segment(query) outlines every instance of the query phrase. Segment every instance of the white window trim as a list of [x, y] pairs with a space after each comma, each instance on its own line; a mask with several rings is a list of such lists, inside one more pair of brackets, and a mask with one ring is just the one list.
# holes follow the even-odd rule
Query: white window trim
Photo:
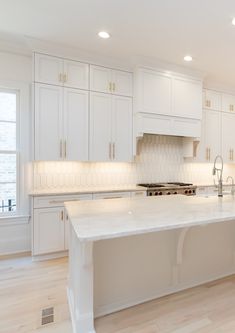
[[[28, 223], [29, 221], [29, 199], [28, 195], [30, 186], [31, 178], [31, 171], [29, 163], [30, 161], [30, 153], [31, 149], [30, 144], [30, 85], [25, 83], [17, 82], [8, 82], [0, 80], [0, 89], [5, 90], [14, 91], [18, 91], [18, 97], [17, 120], [16, 118], [17, 126], [17, 146], [16, 148], [17, 154], [17, 210], [14, 212], [0, 213], [0, 225], [6, 225]], [[18, 156], [20, 151], [20, 157]]]

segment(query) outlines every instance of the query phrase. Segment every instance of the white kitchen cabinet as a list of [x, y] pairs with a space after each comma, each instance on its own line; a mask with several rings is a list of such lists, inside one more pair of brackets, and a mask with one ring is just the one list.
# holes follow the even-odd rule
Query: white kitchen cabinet
[[172, 80], [171, 76], [157, 72], [152, 70], [144, 69], [139, 69], [136, 73], [136, 87], [137, 108], [136, 112], [151, 113], [161, 115], [172, 115], [172, 103], [171, 99], [172, 93]]
[[199, 145], [197, 151], [196, 158], [195, 160], [199, 162], [213, 162], [217, 154], [221, 154], [221, 112], [210, 110], [203, 110], [202, 129], [202, 134]]
[[90, 161], [110, 161], [112, 157], [111, 155], [112, 143], [111, 139], [112, 131], [112, 98], [109, 94], [94, 93], [90, 93], [90, 138], [89, 142], [90, 150]]
[[37, 255], [51, 253], [65, 250], [64, 225], [64, 207], [57, 207], [55, 208], [49, 208], [35, 209], [33, 217], [33, 255]]
[[222, 155], [225, 163], [234, 163], [235, 159], [235, 130], [234, 132], [235, 124], [235, 114], [223, 113], [222, 116]]
[[85, 63], [80, 62], [47, 55], [35, 53], [35, 62], [34, 66], [35, 70], [35, 74], [34, 81], [36, 82], [55, 85], [70, 87], [72, 88], [87, 89], [89, 88], [89, 65]]
[[234, 95], [226, 94], [222, 94], [222, 111], [231, 113], [235, 113], [235, 97]]
[[132, 99], [127, 97], [119, 96], [113, 96], [112, 99], [112, 140], [111, 140], [113, 144], [112, 149], [112, 157], [114, 161], [119, 162], [130, 162], [132, 159], [132, 139], [133, 141], [132, 132], [133, 115], [132, 112]]
[[92, 91], [106, 93], [132, 97], [132, 73], [127, 72], [118, 70], [115, 70], [99, 66], [91, 65], [90, 68], [90, 90]]
[[179, 77], [175, 77], [173, 80], [173, 115], [178, 117], [182, 117], [201, 120], [202, 116], [202, 85], [200, 81], [192, 80]]
[[64, 151], [64, 158], [68, 160], [77, 161], [88, 161], [88, 137], [89, 139], [88, 130], [88, 122], [89, 118], [88, 111], [89, 95], [88, 91], [69, 88], [64, 88], [64, 93], [63, 124], [64, 132], [63, 131]]
[[90, 98], [90, 161], [131, 161], [132, 157], [132, 99], [130, 98], [99, 93], [91, 93]]
[[64, 86], [73, 88], [89, 90], [89, 65], [87, 64], [76, 61], [68, 60], [64, 60]]
[[62, 123], [63, 115], [62, 117], [63, 107], [63, 88], [58, 86], [47, 85], [41, 84], [35, 84], [35, 120], [34, 124], [35, 140], [35, 160], [52, 160], [56, 161], [62, 158]]
[[35, 90], [35, 160], [52, 161], [65, 160], [88, 161], [88, 103], [89, 101], [88, 92], [84, 90], [73, 89], [56, 86], [35, 83]]
[[69, 223], [67, 214], [64, 207], [64, 201], [71, 201], [92, 200], [92, 194], [83, 194], [79, 195], [73, 194], [75, 195], [65, 195], [43, 196], [34, 197], [33, 202], [32, 211], [33, 209], [33, 226], [32, 230], [33, 240], [33, 246], [32, 251], [34, 256], [43, 255], [58, 252], [62, 252], [68, 249], [69, 239]]
[[205, 89], [203, 92], [203, 107], [207, 109], [219, 111], [221, 111], [222, 105], [222, 94], [219, 92], [211, 90]]

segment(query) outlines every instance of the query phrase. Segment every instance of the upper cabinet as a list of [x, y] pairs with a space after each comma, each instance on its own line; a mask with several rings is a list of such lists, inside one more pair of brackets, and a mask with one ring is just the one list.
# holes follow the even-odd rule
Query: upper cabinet
[[111, 161], [122, 162], [120, 161], [128, 162], [132, 161], [132, 99], [124, 96], [116, 96], [100, 93], [92, 92], [90, 95], [90, 149], [90, 161]]
[[188, 118], [195, 119], [201, 119], [202, 115], [202, 86], [201, 82], [194, 80], [186, 79], [178, 77], [173, 78], [173, 115], [175, 116]]
[[235, 97], [234, 95], [226, 94], [223, 93], [222, 96], [222, 111], [232, 113], [230, 112], [235, 113]]
[[207, 109], [219, 111], [221, 111], [222, 102], [222, 98], [221, 93], [220, 93], [216, 91], [206, 89], [206, 90], [203, 91], [203, 106], [206, 110]]
[[88, 105], [89, 99], [87, 91], [78, 89], [66, 88], [44, 84], [35, 83], [35, 122], [34, 126], [35, 138], [35, 160], [48, 161], [70, 160], [77, 161], [88, 161], [88, 124], [89, 112]]
[[135, 112], [148, 113], [159, 115], [188, 118], [200, 120], [202, 116], [202, 82], [199, 80], [186, 77], [182, 77], [149, 69], [140, 68], [136, 70], [135, 82], [136, 86], [135, 94], [136, 100], [136, 107]]
[[172, 104], [171, 100], [172, 92], [172, 81], [170, 76], [159, 73], [151, 70], [145, 69], [139, 69], [136, 74], [136, 88], [137, 86], [136, 95], [137, 108], [136, 112], [140, 112], [156, 114], [171, 115], [172, 113]]
[[132, 97], [132, 73], [124, 71], [116, 70], [99, 66], [91, 65], [90, 68], [90, 90], [95, 92], [99, 92], [117, 95]]
[[36, 82], [54, 85], [56, 85], [87, 90], [89, 87], [89, 65], [81, 62], [59, 58], [59, 57], [50, 56], [36, 53], [35, 56], [35, 64], [34, 81]]

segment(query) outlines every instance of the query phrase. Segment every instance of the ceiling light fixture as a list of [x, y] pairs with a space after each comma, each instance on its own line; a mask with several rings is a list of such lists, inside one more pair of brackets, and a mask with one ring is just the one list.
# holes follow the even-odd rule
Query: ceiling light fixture
[[232, 25], [235, 25], [235, 16], [232, 21]]
[[193, 60], [192, 56], [188, 55], [187, 54], [184, 58], [185, 61], [189, 62]]
[[104, 39], [106, 39], [110, 38], [110, 34], [109, 33], [104, 31], [100, 31], [98, 34], [98, 36]]

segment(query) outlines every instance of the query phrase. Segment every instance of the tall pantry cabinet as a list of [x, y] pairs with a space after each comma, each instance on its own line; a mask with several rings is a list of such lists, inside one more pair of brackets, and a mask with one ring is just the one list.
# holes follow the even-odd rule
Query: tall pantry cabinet
[[34, 62], [34, 96], [35, 107], [34, 120], [34, 159], [41, 161], [59, 161], [63, 160], [78, 161], [132, 161], [132, 73], [88, 64], [80, 62], [42, 54], [35, 53]]

